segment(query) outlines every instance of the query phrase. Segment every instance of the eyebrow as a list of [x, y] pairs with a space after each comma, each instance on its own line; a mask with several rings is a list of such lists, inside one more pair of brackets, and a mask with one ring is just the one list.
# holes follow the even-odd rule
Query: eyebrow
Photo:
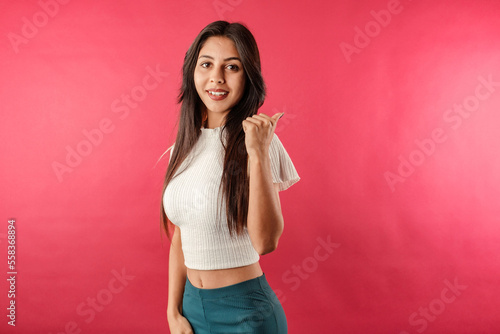
[[[237, 60], [241, 62], [241, 60], [237, 57], [228, 57], [230, 58], [225, 58], [224, 61]], [[208, 58], [214, 60], [214, 58], [208, 55], [202, 55], [198, 58], [200, 59], [201, 58]]]

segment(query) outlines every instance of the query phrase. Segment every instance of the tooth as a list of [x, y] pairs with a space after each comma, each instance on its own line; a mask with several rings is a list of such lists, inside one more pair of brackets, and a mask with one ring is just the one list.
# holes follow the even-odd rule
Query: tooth
[[221, 96], [227, 94], [227, 92], [215, 92], [209, 91], [210, 94], [217, 96]]

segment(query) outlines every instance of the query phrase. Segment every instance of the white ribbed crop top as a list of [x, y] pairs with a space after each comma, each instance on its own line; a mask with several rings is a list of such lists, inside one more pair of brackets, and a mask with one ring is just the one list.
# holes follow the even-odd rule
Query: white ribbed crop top
[[[253, 247], [246, 228], [243, 235], [230, 237], [225, 210], [226, 202], [219, 193], [219, 203], [217, 197], [223, 169], [224, 149], [219, 137], [222, 127], [211, 129], [201, 128], [201, 135], [190, 153], [179, 167], [164, 192], [163, 201], [165, 212], [171, 222], [180, 228], [182, 248], [186, 267], [201, 270], [209, 270], [239, 267], [255, 263], [259, 260], [259, 255]], [[289, 156], [278, 137], [274, 134], [269, 150], [273, 183], [279, 183], [281, 192], [300, 180], [299, 176]], [[169, 156], [172, 156], [173, 146]], [[219, 219], [216, 218], [219, 210]]]

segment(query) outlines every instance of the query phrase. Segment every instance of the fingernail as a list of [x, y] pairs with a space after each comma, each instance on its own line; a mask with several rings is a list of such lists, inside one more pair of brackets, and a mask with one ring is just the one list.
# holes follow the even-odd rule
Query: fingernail
[[282, 115], [277, 119], [279, 119], [284, 116], [285, 113], [283, 111]]

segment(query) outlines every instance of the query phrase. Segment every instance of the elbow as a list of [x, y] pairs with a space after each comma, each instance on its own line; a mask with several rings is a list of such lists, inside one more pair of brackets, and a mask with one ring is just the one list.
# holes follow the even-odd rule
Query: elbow
[[257, 234], [251, 233], [249, 231], [253, 246], [256, 251], [259, 255], [265, 255], [272, 252], [277, 249], [279, 240], [283, 232], [283, 220], [281, 220], [274, 229], [265, 231], [261, 231]]
[[256, 248], [256, 250], [260, 256], [265, 255], [274, 251], [277, 247], [278, 242], [273, 243], [269, 242], [270, 243], [263, 244]]
[[273, 237], [262, 239], [261, 238], [262, 241], [255, 248], [255, 249], [259, 255], [265, 255], [272, 252], [277, 249], [281, 233], [279, 233], [279, 234]]

